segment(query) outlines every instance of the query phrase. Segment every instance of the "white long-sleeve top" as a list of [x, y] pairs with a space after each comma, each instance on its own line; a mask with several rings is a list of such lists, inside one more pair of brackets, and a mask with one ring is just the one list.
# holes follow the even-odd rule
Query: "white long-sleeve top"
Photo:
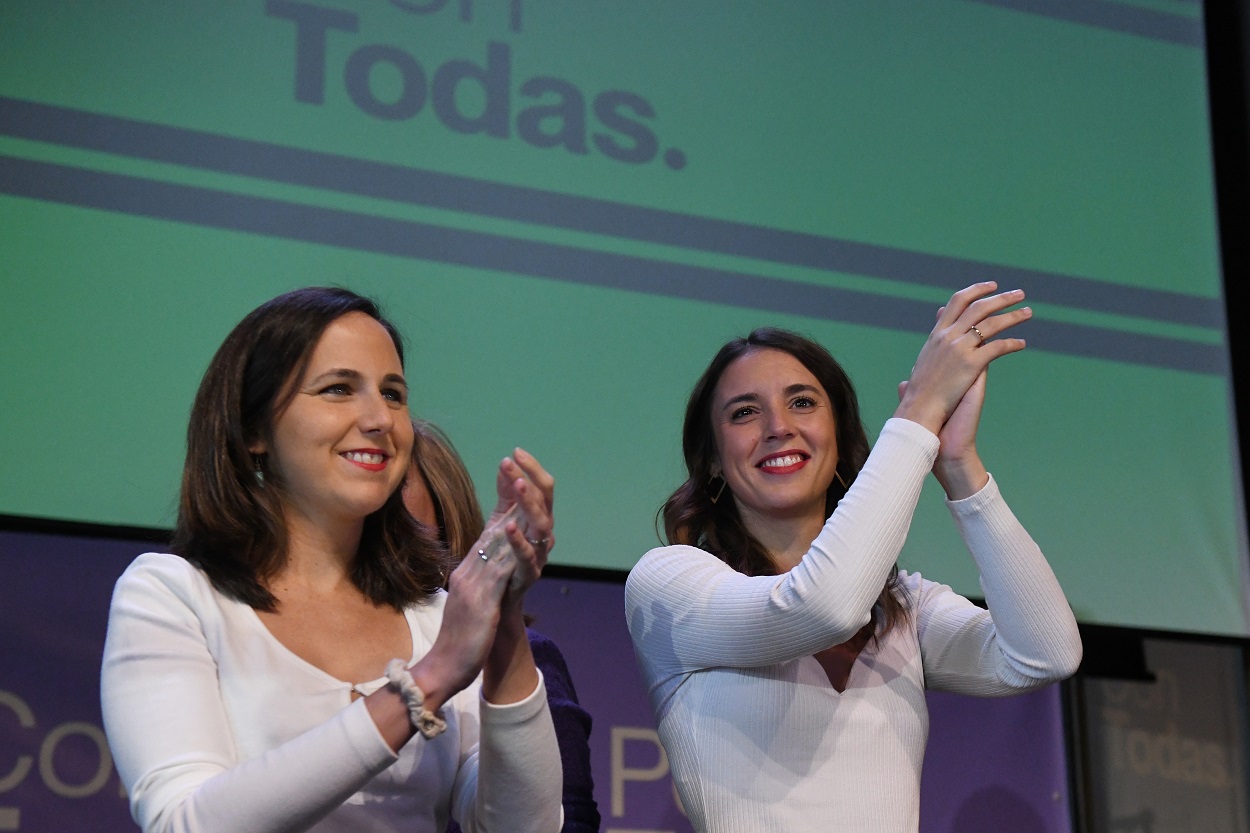
[[979, 569], [990, 612], [978, 608], [949, 588], [905, 572], [900, 577], [911, 615], [882, 638], [868, 643], [854, 663], [844, 693], [835, 691], [813, 653], [848, 640], [865, 623], [904, 542], [922, 484], [937, 455], [938, 439], [916, 423], [894, 418], [887, 423], [862, 472], [798, 565], [784, 575], [748, 577], [698, 547], [674, 545], [651, 550], [632, 569], [625, 591], [628, 624], [678, 791], [695, 830], [728, 833], [768, 830], [909, 833], [918, 829], [920, 775], [928, 728], [925, 688], [987, 696], [1025, 692], [1072, 675], [1082, 657], [1078, 629], [1058, 583], [1038, 548], [1004, 503], [993, 479], [978, 494], [947, 504]]
[[[177, 555], [145, 554], [134, 561], [116, 584], [110, 612], [101, 683], [104, 723], [116, 765], [130, 797], [133, 815], [146, 833], [275, 833], [279, 831], [444, 833], [451, 812], [468, 833], [491, 831], [553, 833], [560, 828], [561, 766], [543, 684], [523, 702], [498, 707], [481, 699], [478, 681], [442, 706], [449, 729], [430, 741], [417, 734], [396, 756], [379, 733], [362, 699], [352, 703], [352, 687], [296, 656], [270, 633], [251, 607], [220, 594], [201, 571]], [[440, 592], [425, 603], [405, 609], [416, 660], [431, 648], [441, 623], [445, 594]], [[381, 679], [356, 688], [367, 694], [387, 683]]]

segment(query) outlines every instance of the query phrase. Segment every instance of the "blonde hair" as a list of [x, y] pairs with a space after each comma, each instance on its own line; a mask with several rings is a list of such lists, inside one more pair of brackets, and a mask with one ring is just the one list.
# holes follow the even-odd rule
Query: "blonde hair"
[[414, 439], [412, 458], [417, 471], [424, 481], [434, 507], [439, 536], [447, 547], [452, 563], [459, 563], [480, 536], [484, 528], [484, 518], [471, 477], [449, 438], [436, 424], [425, 420], [413, 419]]

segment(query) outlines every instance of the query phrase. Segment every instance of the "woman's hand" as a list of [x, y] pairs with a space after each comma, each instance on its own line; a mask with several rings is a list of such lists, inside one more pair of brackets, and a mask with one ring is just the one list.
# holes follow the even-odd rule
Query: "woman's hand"
[[[946, 423], [938, 433], [940, 448], [932, 470], [950, 500], [957, 500], [969, 497], [981, 489], [988, 481], [988, 474], [977, 452], [976, 437], [986, 389], [987, 371], [982, 371], [965, 394]], [[899, 386], [899, 396], [901, 401], [909, 384], [903, 381]]]
[[1025, 298], [1021, 290], [992, 294], [998, 285], [991, 281], [973, 285], [957, 292], [939, 312], [937, 323], [919, 354], [909, 380], [900, 387], [900, 404], [894, 415], [917, 422], [941, 437], [948, 421], [959, 415], [943, 443], [947, 458], [959, 457], [970, 447], [975, 448], [975, 433], [984, 396], [984, 374], [990, 362], [1004, 355], [1024, 349], [1024, 339], [994, 337], [1030, 318], [1032, 313], [1028, 307], [1004, 311]]
[[[554, 499], [554, 480], [532, 455], [519, 448], [501, 462], [497, 476], [498, 503], [482, 535], [450, 576], [442, 626], [432, 651], [455, 692], [465, 687], [482, 671], [492, 653], [514, 653], [513, 639], [526, 640], [520, 606], [525, 592], [539, 577], [553, 542], [552, 504]], [[506, 545], [499, 547], [499, 535], [506, 537]]]
[[[454, 695], [465, 688], [482, 672], [495, 645], [501, 622], [501, 604], [517, 561], [509, 547], [496, 548], [483, 559], [478, 552], [488, 552], [489, 539], [494, 533], [487, 529], [473, 549], [451, 573], [439, 632], [431, 649], [408, 669], [423, 695], [426, 709], [436, 712]], [[366, 702], [376, 725], [393, 750], [398, 751], [414, 734], [406, 705], [391, 687], [387, 686], [368, 696]]]
[[480, 672], [495, 639], [501, 616], [501, 604], [517, 561], [508, 547], [486, 559], [479, 556], [479, 551], [485, 551], [491, 531], [486, 530], [473, 549], [451, 573], [439, 633], [430, 651], [411, 668], [414, 679], [430, 701], [439, 705], [470, 684]]
[[[501, 523], [517, 558], [516, 565], [506, 601], [519, 607], [523, 594], [538, 579], [554, 544], [553, 519], [554, 479], [533, 456], [518, 447], [511, 456], [501, 462], [496, 481], [498, 501], [487, 526], [488, 530]], [[507, 513], [515, 507], [520, 511], [515, 521], [506, 519]]]
[[554, 541], [552, 508], [554, 497], [554, 480], [532, 455], [519, 448], [501, 462], [497, 480], [498, 501], [487, 531], [502, 529], [510, 545], [512, 571], [507, 590], [500, 603], [498, 624], [483, 665], [482, 695], [488, 702], [499, 704], [515, 703], [531, 695], [541, 679], [534, 664], [526, 632], [522, 604], [524, 594], [540, 575]]
[[[554, 541], [552, 511], [555, 481], [533, 456], [519, 448], [501, 462], [497, 478], [498, 503], [482, 535], [449, 578], [442, 625], [431, 651], [410, 669], [433, 711], [483, 672], [483, 695], [495, 703], [516, 702], [533, 691], [538, 679], [529, 650], [521, 607], [524, 593], [538, 579]], [[503, 547], [498, 539], [501, 534], [507, 539]]]

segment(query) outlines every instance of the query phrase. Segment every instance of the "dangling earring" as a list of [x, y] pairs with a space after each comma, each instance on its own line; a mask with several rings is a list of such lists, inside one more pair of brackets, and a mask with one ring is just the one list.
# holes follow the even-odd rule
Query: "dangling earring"
[[263, 488], [265, 484], [265, 477], [262, 464], [263, 459], [263, 455], [253, 455], [252, 459], [254, 467], [254, 476], [258, 484]]
[[[710, 477], [707, 485], [707, 489], [711, 503], [715, 506], [722, 495], [727, 484], [721, 475], [717, 473]], [[713, 485], [719, 480], [719, 487]], [[716, 492], [712, 495], [713, 490]]]
[[849, 491], [850, 486], [840, 473], [835, 466], [835, 478], [842, 486], [845, 491]]

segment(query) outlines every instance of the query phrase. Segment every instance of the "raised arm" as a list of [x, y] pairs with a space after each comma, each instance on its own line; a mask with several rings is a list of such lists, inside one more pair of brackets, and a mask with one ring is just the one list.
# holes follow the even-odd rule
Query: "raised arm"
[[667, 546], [648, 552], [631, 572], [626, 587], [626, 614], [639, 659], [658, 676], [712, 666], [752, 667], [793, 659], [844, 641], [864, 625], [904, 542], [924, 477], [932, 467], [939, 441], [925, 429], [909, 421], [894, 419], [888, 421], [862, 471], [799, 564], [783, 576], [747, 576], [733, 570], [713, 555], [689, 546]]
[[1081, 661], [1082, 647], [1076, 621], [1058, 582], [1040, 550], [1003, 500], [992, 477], [984, 488], [970, 497], [947, 504], [978, 567], [989, 611], [975, 607], [943, 586], [925, 582], [916, 586], [918, 624], [926, 681], [930, 687], [973, 695], [994, 696], [1030, 690], [1072, 676]]
[[[974, 607], [945, 588], [927, 583], [914, 591], [919, 596], [920, 637], [925, 663], [925, 679], [934, 687], [967, 694], [1011, 694], [1070, 677], [1081, 662], [1081, 643], [1076, 621], [1053, 571], [1039, 548], [1003, 500], [975, 445], [986, 394], [986, 372], [984, 368], [963, 396], [938, 434], [940, 445], [933, 472], [946, 493], [946, 501], [979, 570], [989, 612]], [[1015, 350], [1024, 344], [1018, 339], [989, 340], [1002, 331], [994, 319], [990, 319], [973, 350]], [[948, 307], [938, 310], [939, 327], [948, 314]], [[900, 398], [906, 399], [906, 385], [900, 387]], [[958, 332], [966, 320], [950, 327]], [[1028, 307], [1014, 312], [1028, 315]]]
[[[494, 600], [495, 626], [488, 640], [480, 643], [482, 668], [481, 737], [479, 750], [471, 761], [472, 801], [458, 793], [457, 817], [466, 833], [477, 831], [557, 831], [560, 827], [562, 782], [560, 756], [542, 678], [535, 665], [524, 623], [522, 607], [525, 594], [540, 575], [554, 541], [553, 518], [554, 481], [531, 454], [519, 449], [501, 463], [497, 477], [498, 502], [484, 536], [499, 528], [506, 535], [509, 553], [498, 563], [506, 566], [509, 576], [502, 593]], [[483, 560], [476, 551], [470, 552], [452, 575], [448, 609], [460, 583], [480, 568], [495, 566], [496, 559]], [[444, 630], [450, 629], [449, 618], [444, 618]]]
[[523, 604], [525, 594], [539, 577], [554, 543], [553, 507], [554, 497], [554, 480], [533, 456], [519, 448], [502, 462], [497, 477], [498, 504], [491, 519], [502, 518], [515, 505], [519, 510], [519, 518], [507, 525], [508, 537], [517, 558], [511, 581], [500, 607], [500, 624], [483, 670], [483, 696], [493, 703], [515, 702], [530, 693], [538, 677], [524, 623]]
[[846, 640], [865, 624], [904, 542], [925, 473], [934, 467], [939, 445], [935, 436], [953, 418], [964, 419], [958, 408], [991, 361], [1023, 348], [1021, 339], [993, 338], [1029, 317], [1028, 309], [1006, 311], [1024, 297], [1018, 291], [992, 295], [997, 285], [987, 281], [952, 295], [918, 356], [909, 382], [901, 388], [901, 403], [852, 486], [798, 565], [780, 577], [749, 577], [737, 573], [712, 555], [690, 547], [664, 547], [646, 554], [632, 572], [626, 589], [627, 619], [641, 660], [651, 680], [694, 669], [719, 665], [756, 666], [796, 658]]
[[[976, 439], [987, 388], [987, 371], [982, 368], [938, 432], [940, 448], [932, 471], [946, 493], [947, 504], [980, 571], [989, 612], [975, 607], [943, 586], [925, 582], [912, 587], [928, 685], [969, 694], [996, 695], [1028, 690], [1070, 676], [1079, 664], [1082, 652], [1077, 625], [1062, 591], [1043, 554], [1006, 505], [978, 453]], [[992, 339], [1003, 330], [1001, 317], [973, 324], [971, 351], [1013, 352], [1023, 346], [1021, 339]], [[938, 331], [948, 319], [947, 332], [959, 341], [962, 328], [982, 314], [973, 303], [952, 318], [951, 306], [938, 310]], [[1008, 314], [1023, 320], [1031, 314], [1027, 307]], [[900, 385], [900, 399], [906, 402], [909, 384]]]

